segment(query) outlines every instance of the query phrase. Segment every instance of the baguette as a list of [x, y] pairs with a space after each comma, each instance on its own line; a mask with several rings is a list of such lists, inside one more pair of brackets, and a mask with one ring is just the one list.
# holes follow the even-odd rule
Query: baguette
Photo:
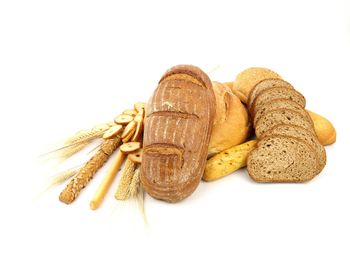
[[221, 152], [210, 159], [207, 162], [203, 177], [203, 181], [211, 181], [216, 180], [230, 174], [239, 169], [246, 166], [247, 158], [250, 152], [254, 149], [257, 142], [256, 140], [252, 140], [233, 147]]

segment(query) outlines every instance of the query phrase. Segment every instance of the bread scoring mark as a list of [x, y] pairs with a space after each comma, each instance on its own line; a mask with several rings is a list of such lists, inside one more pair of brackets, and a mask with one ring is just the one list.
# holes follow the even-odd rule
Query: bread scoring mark
[[151, 128], [153, 124], [154, 118], [150, 118], [148, 117], [146, 118], [150, 121], [147, 121], [147, 126], [146, 124], [147, 129], [144, 133], [148, 134], [147, 135], [147, 137], [146, 144], [151, 142], [151, 136], [153, 133], [154, 132], [150, 132], [149, 129], [151, 129]]
[[190, 82], [196, 85], [201, 87], [206, 88], [206, 86], [203, 82], [188, 74], [184, 73], [178, 73], [176, 74], [172, 74], [164, 78], [160, 83], [164, 82], [165, 81], [178, 80], [176, 81], [182, 80], [180, 81]]
[[158, 111], [150, 114], [150, 117], [161, 116], [173, 118], [190, 119], [199, 119], [199, 116], [195, 114], [178, 111]]
[[165, 172], [165, 181], [168, 182], [169, 182], [169, 169], [170, 171], [169, 166], [169, 159], [168, 156], [165, 160], [164, 170], [165, 169], [167, 170], [163, 172]]
[[163, 132], [163, 140], [165, 141], [167, 137], [167, 133], [169, 126], [169, 118], [166, 118], [166, 121], [164, 127], [165, 125]]
[[[172, 141], [173, 145], [175, 142], [175, 138], [177, 133], [177, 129], [175, 129], [173, 133]], [[178, 118], [176, 121], [175, 127], [178, 127], [179, 123], [181, 120], [181, 118]]]

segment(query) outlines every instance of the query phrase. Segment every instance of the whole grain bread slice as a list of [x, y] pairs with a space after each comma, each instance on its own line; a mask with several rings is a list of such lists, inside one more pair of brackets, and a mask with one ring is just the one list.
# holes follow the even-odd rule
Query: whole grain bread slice
[[315, 151], [305, 142], [297, 138], [285, 136], [271, 136], [262, 139], [258, 143], [257, 148], [250, 153], [247, 160], [247, 167], [250, 177], [257, 182], [304, 182], [310, 180], [318, 174], [317, 165], [317, 157]]
[[253, 123], [255, 126], [259, 119], [264, 113], [269, 111], [283, 108], [288, 109], [290, 109], [298, 112], [301, 114], [313, 124], [313, 122], [309, 114], [305, 109], [295, 102], [291, 100], [287, 99], [273, 99], [275, 100], [268, 101], [261, 105], [257, 111], [254, 116]]
[[326, 164], [326, 152], [324, 148], [320, 143], [318, 140], [316, 135], [315, 135], [311, 132], [301, 127], [294, 125], [288, 125], [282, 124], [274, 127], [265, 133], [263, 134], [262, 139], [266, 137], [280, 135], [294, 137], [302, 140], [312, 147], [315, 151], [317, 156], [318, 166], [317, 168], [318, 172], [316, 173], [320, 173]]
[[254, 117], [256, 112], [258, 111], [260, 106], [264, 104], [266, 102], [276, 99], [288, 99], [295, 102], [301, 106], [303, 108], [305, 107], [306, 103], [304, 96], [302, 94], [295, 90], [290, 88], [279, 87], [275, 87], [273, 88], [265, 89], [259, 93], [254, 101], [250, 112], [251, 112], [252, 117]]
[[301, 114], [293, 110], [281, 108], [281, 109], [274, 110], [267, 112], [262, 116], [260, 118], [255, 127], [255, 133], [258, 139], [259, 138], [263, 135], [263, 134], [277, 125], [282, 124], [287, 124], [296, 125], [304, 128], [308, 130], [313, 133], [315, 133], [313, 123], [310, 123], [308, 119], [306, 118]]
[[250, 92], [248, 98], [248, 105], [247, 103], [248, 109], [250, 109], [256, 97], [261, 91], [274, 87], [285, 87], [293, 89], [293, 86], [289, 83], [288, 82], [281, 79], [275, 78], [271, 79], [267, 79], [263, 80], [254, 86], [252, 90]]

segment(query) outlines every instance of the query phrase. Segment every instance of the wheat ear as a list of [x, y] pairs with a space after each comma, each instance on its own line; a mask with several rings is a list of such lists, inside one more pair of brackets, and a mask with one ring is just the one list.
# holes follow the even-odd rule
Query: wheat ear
[[101, 147], [91, 159], [80, 169], [79, 173], [75, 176], [61, 193], [59, 197], [60, 201], [64, 203], [69, 204], [73, 202], [79, 194], [82, 189], [86, 186], [96, 173], [104, 164], [115, 150], [119, 147], [121, 141], [120, 137], [116, 137], [118, 138], [106, 140], [102, 143]]
[[135, 163], [128, 158], [125, 163], [122, 176], [118, 186], [117, 190], [115, 194], [115, 198], [118, 200], [126, 200], [128, 199], [130, 195], [129, 191], [129, 187], [133, 179], [134, 174], [136, 166], [136, 163]]
[[91, 129], [83, 130], [79, 131], [74, 135], [65, 140], [63, 144], [57, 148], [53, 150], [40, 155], [41, 156], [53, 155], [59, 158], [66, 159], [71, 156], [80, 151], [81, 150], [93, 140], [99, 138], [101, 138], [104, 133], [110, 126], [107, 124], [101, 124], [96, 126]]

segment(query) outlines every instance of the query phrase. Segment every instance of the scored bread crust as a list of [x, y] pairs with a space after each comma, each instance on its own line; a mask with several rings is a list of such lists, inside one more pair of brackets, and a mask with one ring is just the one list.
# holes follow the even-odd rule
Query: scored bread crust
[[141, 165], [141, 182], [146, 192], [155, 198], [171, 202], [177, 202], [189, 196], [197, 187], [202, 177], [204, 171], [208, 150], [209, 141], [215, 113], [215, 98], [211, 82], [208, 76], [200, 69], [193, 66], [181, 65], [173, 68], [166, 72], [161, 79], [157, 88], [151, 98], [147, 106], [145, 122], [143, 148], [143, 159]]
[[[313, 125], [313, 122], [308, 112], [298, 104], [295, 102], [288, 99], [276, 99], [269, 101], [262, 104], [256, 112], [253, 121], [253, 122], [255, 126], [257, 122], [264, 113], [269, 111], [283, 108], [286, 109], [290, 109], [298, 112], [301, 114]], [[281, 107], [280, 103], [281, 104], [283, 105]]]
[[[315, 133], [314, 129], [313, 124], [308, 121], [304, 116], [297, 112], [293, 110], [283, 108], [279, 108], [281, 109], [278, 109], [267, 112], [260, 118], [255, 127], [255, 132], [257, 137], [259, 138], [266, 132], [270, 129], [277, 125], [282, 124], [291, 124], [303, 127], [308, 130], [309, 130], [314, 133]], [[276, 116], [281, 116], [281, 119], [277, 119]], [[263, 124], [265, 124], [264, 126], [263, 128]]]
[[326, 164], [327, 159], [325, 150], [318, 140], [316, 135], [312, 133], [308, 130], [299, 126], [293, 125], [286, 125], [282, 124], [274, 127], [262, 135], [262, 139], [266, 137], [278, 135], [285, 135], [297, 138], [302, 140], [309, 144], [315, 151], [317, 156], [318, 166], [318, 172], [316, 173], [320, 173]]
[[251, 110], [252, 118], [254, 118], [256, 112], [263, 103], [276, 99], [289, 99], [296, 102], [297, 103], [303, 108], [305, 107], [306, 103], [304, 96], [300, 93], [294, 89], [282, 87], [275, 87], [267, 89], [261, 91], [256, 97], [256, 98], [253, 103]]
[[[247, 161], [247, 168], [250, 177], [257, 182], [305, 182], [310, 180], [318, 174], [316, 152], [307, 143], [300, 139], [293, 137], [283, 135], [277, 135], [275, 136], [266, 137], [258, 141], [257, 147], [249, 154]], [[280, 145], [276, 140], [284, 140], [283, 144]], [[260, 151], [266, 148], [266, 152], [262, 152]], [[279, 167], [274, 165], [279, 164]]]
[[289, 88], [294, 89], [292, 85], [286, 81], [282, 79], [276, 78], [269, 78], [271, 79], [267, 79], [263, 80], [254, 86], [252, 90], [250, 92], [248, 98], [248, 103], [247, 105], [249, 110], [251, 110], [251, 107], [256, 97], [261, 91], [274, 87], [285, 87]]

